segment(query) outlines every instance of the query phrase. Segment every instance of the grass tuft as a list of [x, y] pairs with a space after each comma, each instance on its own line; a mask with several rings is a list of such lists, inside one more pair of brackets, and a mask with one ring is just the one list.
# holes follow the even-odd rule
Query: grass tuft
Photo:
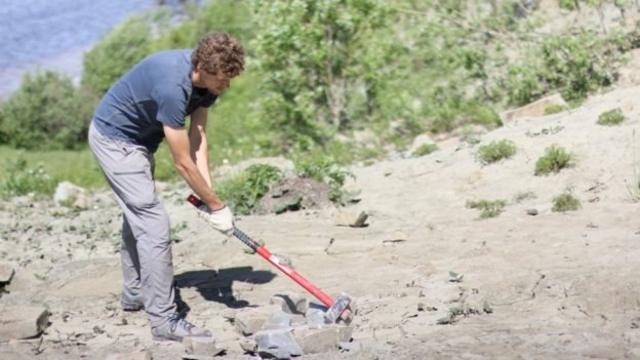
[[544, 155], [537, 160], [534, 175], [547, 175], [552, 173], [556, 173], [565, 168], [573, 165], [574, 161], [574, 156], [563, 148], [555, 145], [553, 145], [545, 149]]
[[503, 211], [506, 204], [506, 200], [496, 200], [492, 201], [486, 200], [479, 200], [475, 201], [467, 201], [466, 206], [468, 208], [481, 210], [480, 217], [478, 218], [482, 219], [491, 218], [499, 216]]
[[617, 108], [612, 110], [606, 111], [599, 115], [598, 119], [597, 124], [605, 126], [611, 126], [618, 125], [624, 121], [625, 117], [621, 109]]
[[480, 146], [477, 154], [480, 161], [484, 164], [488, 164], [496, 162], [500, 160], [509, 158], [516, 153], [516, 146], [512, 141], [508, 140], [501, 140], [499, 141], [493, 141], [486, 145]]

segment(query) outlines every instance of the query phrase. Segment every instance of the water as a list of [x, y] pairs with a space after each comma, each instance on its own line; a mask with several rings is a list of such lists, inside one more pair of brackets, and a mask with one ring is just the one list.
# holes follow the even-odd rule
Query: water
[[83, 53], [87, 50], [116, 24], [120, 22], [130, 15], [144, 11], [158, 5], [156, 0], [0, 0], [0, 99], [5, 99], [13, 91], [18, 88], [24, 72], [40, 69], [48, 69], [63, 72], [78, 82], [81, 74]]

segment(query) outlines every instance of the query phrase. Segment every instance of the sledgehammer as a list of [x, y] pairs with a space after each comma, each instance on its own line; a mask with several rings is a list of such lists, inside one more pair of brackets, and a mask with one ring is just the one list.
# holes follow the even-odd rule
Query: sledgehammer
[[[233, 236], [239, 240], [301, 286], [325, 305], [329, 309], [324, 313], [326, 323], [334, 323], [340, 319], [349, 324], [353, 318], [348, 308], [352, 300], [347, 295], [343, 294], [334, 299], [310, 282], [284, 261], [280, 260], [277, 256], [271, 253], [265, 246], [258, 243], [236, 227], [234, 227]], [[202, 211], [208, 210], [208, 206], [192, 193], [186, 200]]]

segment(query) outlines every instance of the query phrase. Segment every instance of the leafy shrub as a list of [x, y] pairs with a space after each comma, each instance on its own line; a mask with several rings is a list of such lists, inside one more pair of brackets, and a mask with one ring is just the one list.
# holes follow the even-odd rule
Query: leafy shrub
[[561, 147], [554, 145], [545, 149], [544, 155], [537, 160], [535, 167], [535, 175], [547, 175], [551, 173], [557, 173], [562, 169], [573, 165], [574, 156]]
[[521, 65], [513, 65], [508, 67], [505, 79], [503, 83], [507, 96], [508, 103], [515, 105], [525, 105], [541, 97], [545, 94], [546, 90], [544, 83], [539, 74], [536, 65], [529, 63]]
[[265, 75], [262, 83], [264, 91], [260, 104], [271, 127], [280, 131], [279, 143], [286, 149], [295, 145], [304, 150], [315, 144], [321, 144], [327, 141], [333, 132], [354, 126], [355, 119], [365, 120], [370, 117], [376, 109], [378, 96], [382, 93], [381, 85], [389, 75], [388, 64], [394, 54], [391, 50], [394, 44], [388, 34], [387, 24], [390, 12], [383, 2], [375, 0], [334, 0], [318, 2], [299, 0], [277, 0], [273, 1], [258, 1], [255, 10], [258, 33], [251, 47], [255, 49], [258, 69]]
[[571, 10], [575, 10], [579, 8], [579, 4], [578, 0], [559, 0], [558, 2], [561, 9]]
[[25, 75], [18, 91], [11, 96], [8, 101], [0, 106], [0, 141], [17, 148], [36, 149], [71, 149], [77, 147], [86, 140], [86, 135], [96, 99], [93, 94], [85, 89], [76, 89], [69, 78], [54, 72], [48, 71]]
[[135, 64], [151, 53], [151, 28], [148, 20], [143, 17], [133, 17], [120, 24], [103, 39], [84, 56], [82, 83], [95, 91], [99, 95], [106, 93], [113, 83], [123, 75]]
[[0, 181], [0, 194], [4, 197], [18, 196], [32, 193], [50, 195], [53, 193], [57, 184], [57, 180], [52, 177], [45, 172], [40, 164], [35, 167], [28, 167], [26, 160], [20, 158], [8, 162], [5, 168], [5, 172]]
[[221, 198], [234, 212], [244, 215], [250, 214], [252, 210], [263, 196], [267, 193], [271, 185], [282, 178], [281, 171], [277, 168], [269, 165], [261, 164], [255, 164], [250, 166], [242, 173], [235, 177], [222, 182], [217, 187], [217, 192]]
[[600, 37], [592, 33], [585, 32], [580, 34], [554, 35], [544, 38], [541, 45], [533, 51], [519, 64], [511, 65], [501, 84], [511, 105], [523, 105], [539, 98], [544, 94], [555, 89], [560, 91], [564, 99], [573, 102], [581, 101], [592, 91], [611, 85], [616, 79], [616, 69], [622, 60], [621, 48], [620, 44], [622, 40], [614, 36], [608, 37]]
[[170, 28], [155, 41], [152, 46], [154, 50], [178, 48], [191, 48], [195, 47], [199, 39], [208, 32], [217, 31], [225, 31], [246, 45], [254, 37], [255, 29], [252, 19], [251, 2], [246, 0], [216, 0], [214, 1], [206, 1], [203, 5], [187, 8], [188, 19], [182, 22], [178, 26], [171, 28], [171, 15], [166, 17], [164, 23], [160, 22], [159, 26]]
[[432, 153], [437, 150], [438, 150], [438, 146], [436, 144], [426, 143], [419, 146], [419, 147], [414, 150], [413, 155], [415, 157], [419, 157], [427, 155]]
[[481, 210], [480, 218], [483, 219], [496, 217], [500, 215], [503, 211], [506, 205], [506, 201], [502, 200], [496, 200], [492, 201], [486, 200], [480, 200], [476, 201], [467, 201], [466, 206], [468, 208]]
[[573, 211], [577, 210], [581, 208], [581, 202], [569, 192], [564, 193], [559, 195], [553, 198], [552, 203], [553, 201], [552, 212], [562, 212]]
[[612, 110], [606, 111], [599, 115], [598, 119], [597, 124], [601, 125], [610, 126], [617, 125], [621, 123], [626, 119], [621, 109], [617, 108]]
[[485, 145], [479, 147], [478, 152], [478, 157], [483, 164], [488, 164], [496, 162], [500, 160], [508, 158], [512, 156], [516, 153], [516, 146], [512, 141], [508, 140], [501, 140], [499, 141], [493, 141], [489, 144]]
[[320, 157], [322, 158], [309, 159], [296, 162], [296, 170], [299, 176], [311, 178], [328, 184], [331, 190], [330, 191], [329, 197], [332, 202], [345, 205], [347, 195], [342, 188], [348, 176], [353, 177], [353, 174], [344, 169], [335, 162], [332, 158], [326, 157]]

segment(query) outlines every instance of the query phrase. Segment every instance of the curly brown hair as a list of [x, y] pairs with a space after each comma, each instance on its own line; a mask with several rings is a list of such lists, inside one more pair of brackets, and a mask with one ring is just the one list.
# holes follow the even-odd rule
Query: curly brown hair
[[209, 73], [216, 74], [221, 73], [230, 78], [237, 76], [244, 70], [244, 50], [238, 41], [226, 33], [222, 32], [214, 32], [206, 35], [201, 38], [196, 49], [192, 53], [192, 63], [194, 68], [198, 65], [204, 70]]

